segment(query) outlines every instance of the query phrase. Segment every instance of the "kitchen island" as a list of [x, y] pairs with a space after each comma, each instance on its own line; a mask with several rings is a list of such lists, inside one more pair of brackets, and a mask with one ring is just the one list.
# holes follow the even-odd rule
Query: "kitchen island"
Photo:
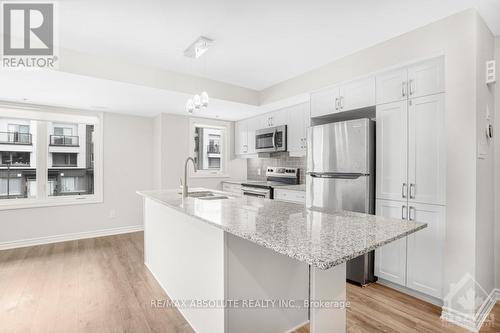
[[[346, 332], [346, 261], [426, 227], [423, 223], [342, 211], [329, 214], [305, 209], [303, 205], [249, 197], [235, 197], [214, 191], [216, 195], [225, 195], [227, 198], [193, 197], [182, 198], [177, 190], [138, 191], [144, 197], [145, 263], [174, 303], [196, 332], [204, 333], [289, 332], [309, 322], [311, 333]], [[199, 189], [194, 192], [210, 191]]]

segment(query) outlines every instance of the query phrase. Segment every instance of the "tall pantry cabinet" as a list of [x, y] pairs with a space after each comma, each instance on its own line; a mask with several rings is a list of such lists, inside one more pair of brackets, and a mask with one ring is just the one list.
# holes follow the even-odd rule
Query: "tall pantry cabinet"
[[427, 223], [428, 228], [377, 249], [375, 259], [375, 273], [379, 278], [436, 298], [442, 299], [443, 254], [446, 214], [446, 160], [444, 90], [444, 67], [443, 58], [438, 58], [412, 66], [380, 75], [376, 77], [377, 98], [376, 117], [377, 147], [376, 170], [376, 215], [412, 220]]

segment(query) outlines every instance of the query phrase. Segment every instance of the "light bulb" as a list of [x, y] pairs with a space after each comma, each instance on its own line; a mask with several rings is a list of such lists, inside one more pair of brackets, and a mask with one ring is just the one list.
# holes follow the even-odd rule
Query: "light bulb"
[[192, 113], [195, 107], [194, 108], [194, 104], [193, 99], [188, 99], [187, 103], [186, 104], [186, 108], [187, 112]]
[[206, 108], [207, 106], [208, 108], [209, 101], [209, 97], [207, 93], [208, 92], [203, 91], [201, 94], [201, 106]]
[[194, 106], [196, 109], [200, 109], [201, 105], [201, 99], [200, 95], [195, 95], [193, 99], [194, 105]]

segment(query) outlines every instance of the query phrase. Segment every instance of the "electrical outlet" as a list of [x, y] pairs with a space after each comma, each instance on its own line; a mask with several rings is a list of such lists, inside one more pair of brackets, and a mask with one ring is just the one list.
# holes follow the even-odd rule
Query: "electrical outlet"
[[496, 65], [495, 60], [491, 60], [486, 62], [486, 84], [492, 84], [496, 82]]
[[117, 210], [114, 209], [110, 210], [109, 215], [109, 219], [115, 219], [116, 217], [116, 211]]
[[260, 166], [257, 170], [257, 175], [259, 175], [260, 177], [261, 173], [261, 169]]

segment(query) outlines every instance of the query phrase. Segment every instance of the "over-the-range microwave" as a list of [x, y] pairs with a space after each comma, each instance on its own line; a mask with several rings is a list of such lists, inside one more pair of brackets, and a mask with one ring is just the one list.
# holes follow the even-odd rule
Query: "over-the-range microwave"
[[275, 127], [262, 129], [256, 131], [255, 143], [256, 153], [282, 152], [287, 151], [287, 126], [285, 125]]

